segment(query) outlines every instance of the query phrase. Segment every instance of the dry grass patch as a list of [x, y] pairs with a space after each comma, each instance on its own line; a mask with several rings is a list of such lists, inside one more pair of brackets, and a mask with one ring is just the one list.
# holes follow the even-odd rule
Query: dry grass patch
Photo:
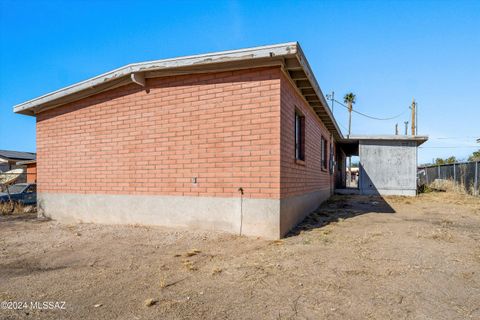
[[190, 271], [197, 271], [198, 269], [197, 265], [196, 267], [194, 263], [194, 262], [191, 261], [187, 259], [186, 259], [182, 261], [182, 263], [187, 270]]
[[[43, 320], [61, 317], [67, 319], [112, 319], [120, 317], [127, 319], [204, 319], [219, 318], [242, 319], [418, 319], [428, 317], [434, 319], [480, 319], [480, 297], [478, 293], [480, 257], [479, 236], [480, 216], [471, 209], [478, 207], [480, 199], [456, 194], [432, 192], [413, 198], [383, 198], [391, 204], [391, 211], [376, 197], [337, 197], [320, 208], [316, 223], [301, 233], [299, 228], [285, 239], [274, 241], [210, 232], [153, 227], [146, 233], [144, 228], [87, 224], [77, 225], [71, 228], [56, 221], [41, 221], [10, 216], [0, 216], [0, 300], [14, 300], [23, 297], [42, 300], [64, 297], [70, 307], [60, 313], [54, 310], [32, 311], [28, 318]], [[17, 310], [0, 310], [0, 319], [26, 318]], [[148, 298], [159, 300], [154, 306], [146, 307], [143, 302]], [[347, 220], [340, 224], [334, 222], [341, 216]], [[71, 236], [78, 231], [82, 233], [81, 237]], [[102, 302], [102, 307], [92, 307]]]
[[451, 232], [445, 229], [436, 229], [429, 235], [427, 237], [432, 239], [437, 240], [448, 242], [454, 242], [453, 240], [453, 236]]
[[185, 254], [187, 255], [185, 256], [189, 257], [194, 256], [200, 253], [201, 253], [201, 251], [197, 249], [193, 249]]
[[284, 243], [284, 241], [282, 240], [275, 240], [270, 243], [273, 245], [283, 245]]
[[19, 203], [15, 202], [7, 202], [3, 203], [0, 203], [0, 214], [5, 215], [13, 214], [17, 214], [24, 213], [27, 207]]
[[220, 268], [217, 267], [212, 270], [212, 275], [216, 275], [220, 274], [223, 270]]
[[168, 285], [166, 281], [166, 277], [164, 276], [163, 275], [160, 279], [160, 288], [162, 288], [162, 289], [167, 287]]
[[473, 209], [476, 213], [480, 213], [480, 196], [474, 196], [467, 194], [460, 194], [452, 192], [432, 192], [427, 194], [421, 194], [418, 198], [419, 201], [433, 201], [439, 203], [445, 203], [462, 206], [462, 208]]

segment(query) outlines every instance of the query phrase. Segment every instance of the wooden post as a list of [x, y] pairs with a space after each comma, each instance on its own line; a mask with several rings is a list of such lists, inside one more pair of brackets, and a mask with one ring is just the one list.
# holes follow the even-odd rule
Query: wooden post
[[456, 165], [457, 164], [453, 163], [453, 171], [454, 171], [453, 173], [454, 187], [455, 189], [456, 183]]
[[479, 164], [478, 160], [475, 164], [475, 177], [474, 181], [475, 189], [474, 187], [475, 191], [475, 195], [479, 196], [479, 187], [478, 176], [479, 174], [478, 169]]

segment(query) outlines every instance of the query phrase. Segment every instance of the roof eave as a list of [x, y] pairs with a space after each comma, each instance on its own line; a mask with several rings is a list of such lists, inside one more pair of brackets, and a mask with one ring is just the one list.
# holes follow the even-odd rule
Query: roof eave
[[[342, 133], [330, 109], [322, 91], [306, 58], [299, 44], [297, 42], [297, 57], [305, 72], [311, 84], [312, 88], [315, 92], [324, 111], [327, 116], [322, 118], [321, 114], [318, 112], [316, 112], [324, 123], [328, 128], [336, 133], [335, 138], [339, 140], [344, 138]], [[313, 101], [310, 101], [311, 106], [315, 111], [315, 106], [313, 105]], [[331, 127], [327, 126], [330, 124], [324, 122], [331, 122]]]
[[191, 66], [212, 64], [239, 61], [248, 59], [253, 60], [264, 58], [271, 58], [277, 56], [282, 56], [295, 55], [297, 48], [297, 43], [295, 42], [281, 44], [213, 53], [189, 56], [145, 62], [131, 64], [69, 86], [14, 106], [13, 112], [28, 115], [35, 115], [35, 108], [52, 104], [62, 104], [62, 98], [85, 91], [91, 90], [92, 94], [99, 93], [95, 89], [113, 81], [120, 82], [124, 85], [132, 82], [130, 75], [134, 73], [149, 72], [149, 71], [179, 68]]
[[[72, 85], [14, 106], [14, 112], [22, 114], [34, 116], [39, 112], [62, 105], [108, 90], [134, 82], [141, 85], [143, 78], [200, 72], [209, 72], [221, 70], [231, 70], [266, 66], [275, 64], [280, 65], [285, 69], [301, 94], [326, 126], [333, 134], [336, 140], [342, 139], [343, 135], [329, 107], [307, 60], [298, 42], [291, 42], [281, 44], [198, 55], [167, 59], [131, 64]], [[138, 79], [134, 75], [141, 75]]]
[[350, 138], [345, 138], [339, 141], [345, 144], [357, 143], [360, 141], [413, 141], [417, 143], [417, 146], [419, 146], [427, 141], [429, 137], [427, 136], [423, 136], [417, 135], [413, 136], [403, 135], [359, 135], [357, 136], [350, 136]]

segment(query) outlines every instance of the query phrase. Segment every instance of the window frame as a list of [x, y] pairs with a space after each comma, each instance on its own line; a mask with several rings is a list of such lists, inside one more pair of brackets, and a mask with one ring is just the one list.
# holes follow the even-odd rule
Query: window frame
[[295, 161], [300, 164], [304, 163], [305, 159], [305, 118], [304, 114], [297, 109], [295, 109], [294, 122], [294, 151]]
[[320, 162], [322, 171], [327, 171], [328, 167], [328, 141], [323, 134], [322, 136], [321, 134], [320, 155]]

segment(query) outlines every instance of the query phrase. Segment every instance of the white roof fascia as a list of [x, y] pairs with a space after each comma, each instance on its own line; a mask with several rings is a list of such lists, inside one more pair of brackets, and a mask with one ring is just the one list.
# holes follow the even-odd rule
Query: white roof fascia
[[43, 105], [69, 95], [85, 90], [91, 89], [100, 84], [127, 76], [133, 73], [137, 73], [165, 69], [184, 67], [195, 65], [208, 64], [223, 62], [235, 61], [265, 58], [280, 56], [286, 56], [295, 55], [297, 51], [298, 42], [290, 42], [281, 44], [257, 47], [237, 50], [225, 51], [213, 53], [188, 56], [138, 63], [130, 64], [125, 66], [77, 83], [14, 106], [13, 111], [17, 113]]

